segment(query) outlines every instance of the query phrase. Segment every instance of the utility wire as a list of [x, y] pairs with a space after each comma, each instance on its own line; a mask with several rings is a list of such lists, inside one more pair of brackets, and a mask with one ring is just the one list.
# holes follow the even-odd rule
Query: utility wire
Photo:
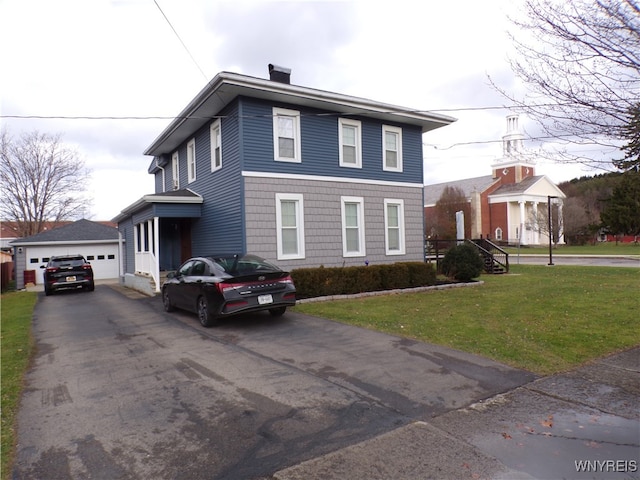
[[[198, 116], [194, 115], [182, 116], [118, 116], [98, 115], [94, 116], [88, 115], [69, 116], [63, 115], [6, 115], [0, 114], [0, 118], [27, 119], [49, 119], [72, 120], [158, 120], [189, 119], [219, 119], [232, 117], [237, 118], [262, 118], [273, 117], [272, 114], [217, 116]], [[514, 105], [510, 106], [504, 105], [499, 106], [465, 107], [432, 109], [428, 110], [420, 109], [410, 109], [379, 111], [369, 113], [363, 112], [345, 112], [303, 113], [298, 116], [303, 117], [349, 116], [363, 116], [381, 114], [432, 114], [442, 112], [453, 113], [479, 111], [502, 110], [511, 110], [523, 108], [522, 106]], [[559, 107], [566, 106], [570, 104], [552, 103], [545, 103], [541, 104], [535, 104], [525, 105], [526, 108]]]
[[156, 0], [154, 0], [155, 5], [161, 13], [180, 42], [189, 56], [204, 78], [208, 81], [208, 78], [184, 42], [164, 12]]

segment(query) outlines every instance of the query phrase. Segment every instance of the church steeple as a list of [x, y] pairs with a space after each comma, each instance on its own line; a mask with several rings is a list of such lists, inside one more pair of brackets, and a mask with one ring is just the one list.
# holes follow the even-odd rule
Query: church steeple
[[518, 115], [513, 114], [507, 116], [507, 129], [506, 133], [503, 137], [503, 153], [502, 158], [498, 159], [492, 166], [494, 178], [500, 178], [502, 184], [516, 183], [520, 183], [524, 178], [535, 175], [535, 162], [527, 157], [524, 147], [524, 136], [519, 127], [519, 119]]
[[510, 157], [517, 156], [523, 153], [523, 142], [524, 136], [519, 128], [518, 122], [519, 118], [518, 115], [509, 115], [507, 118], [507, 129], [506, 133], [503, 137], [503, 153], [504, 157]]

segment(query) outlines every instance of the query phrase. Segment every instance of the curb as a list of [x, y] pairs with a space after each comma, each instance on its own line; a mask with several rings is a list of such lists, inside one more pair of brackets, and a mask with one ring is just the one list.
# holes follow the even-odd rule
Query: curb
[[328, 296], [316, 297], [296, 300], [296, 304], [313, 303], [317, 302], [338, 300], [351, 299], [376, 296], [389, 295], [405, 293], [415, 293], [434, 290], [442, 290], [454, 288], [459, 288], [483, 285], [485, 281], [476, 281], [478, 282], [460, 283], [455, 283], [432, 286], [417, 287], [402, 289], [397, 289], [369, 292], [365, 292], [354, 294], [332, 295]]

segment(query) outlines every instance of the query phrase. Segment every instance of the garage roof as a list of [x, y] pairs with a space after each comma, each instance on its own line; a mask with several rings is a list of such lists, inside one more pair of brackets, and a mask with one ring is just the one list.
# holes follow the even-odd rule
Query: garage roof
[[119, 237], [119, 231], [115, 228], [85, 219], [81, 219], [67, 225], [39, 233], [35, 235], [15, 240], [11, 244], [12, 246], [47, 243], [62, 242], [95, 241], [117, 241]]

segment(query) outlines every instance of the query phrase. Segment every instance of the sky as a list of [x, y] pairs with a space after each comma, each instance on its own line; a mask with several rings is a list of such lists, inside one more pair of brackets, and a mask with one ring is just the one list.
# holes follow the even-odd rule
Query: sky
[[[268, 63], [290, 68], [292, 84], [360, 97], [414, 109], [441, 113], [458, 118], [454, 124], [423, 134], [426, 185], [491, 174], [491, 165], [502, 156], [501, 138], [506, 132], [507, 101], [490, 85], [489, 76], [499, 87], [516, 94], [525, 92], [509, 68], [508, 57], [513, 54], [506, 31], [514, 28], [506, 15], [518, 15], [519, 0], [395, 1], [390, 3], [367, 0], [341, 1], [147, 0], [0, 0], [0, 43], [3, 47], [0, 65], [0, 122], [14, 136], [37, 129], [40, 133], [60, 134], [65, 145], [76, 150], [92, 173], [87, 190], [92, 200], [85, 217], [95, 220], [110, 220], [145, 194], [154, 193], [153, 177], [146, 171], [152, 159], [142, 153], [215, 74], [226, 71], [268, 79]], [[540, 158], [535, 169], [557, 183], [595, 173], [577, 165], [564, 165]], [[526, 137], [536, 138], [537, 125], [521, 115], [520, 125]], [[534, 142], [525, 142], [525, 147], [535, 149]]]

